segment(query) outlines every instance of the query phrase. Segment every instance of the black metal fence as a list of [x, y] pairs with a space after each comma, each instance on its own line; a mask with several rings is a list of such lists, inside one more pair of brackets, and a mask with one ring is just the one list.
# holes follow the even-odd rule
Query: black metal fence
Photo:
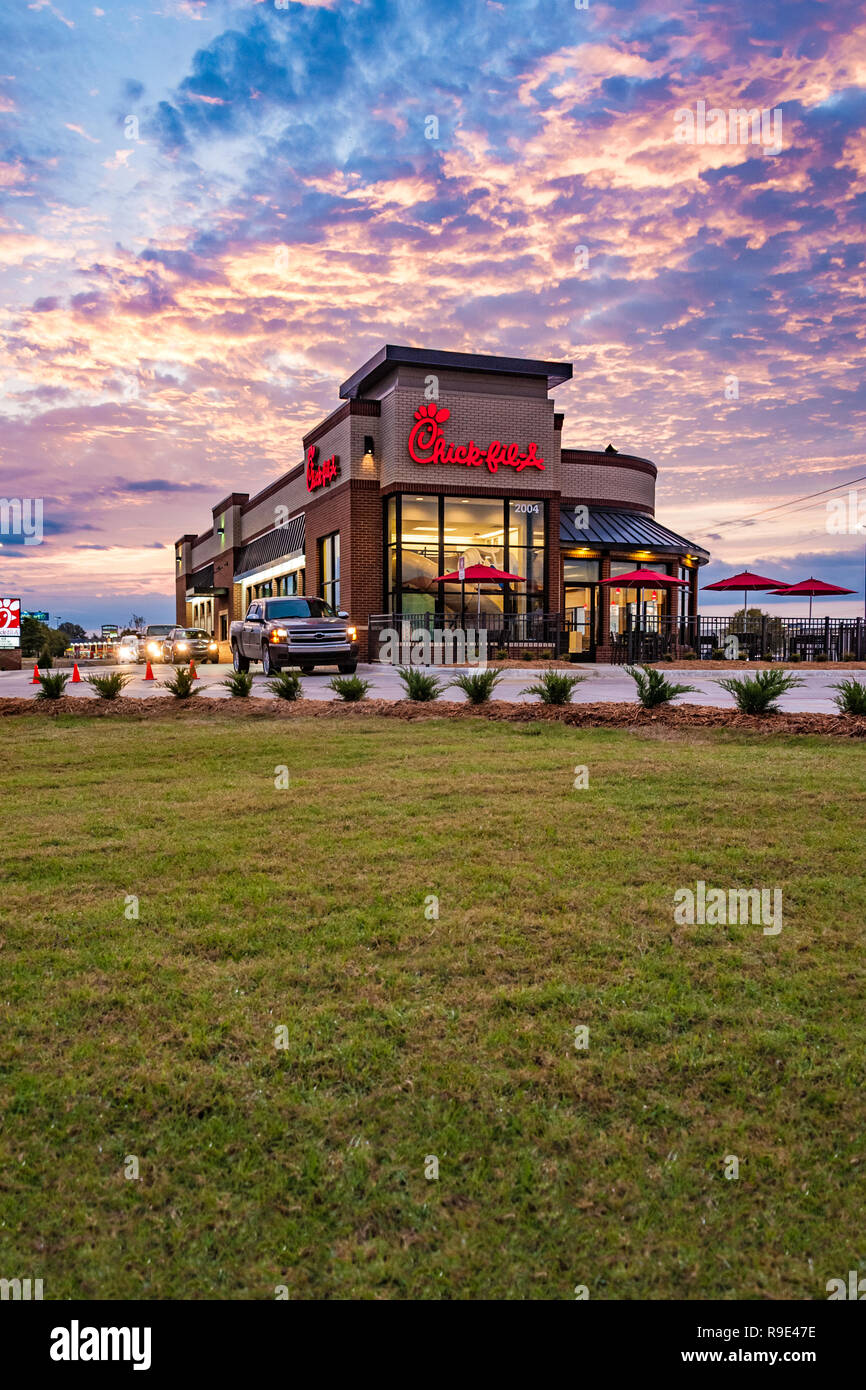
[[835, 662], [866, 659], [866, 621], [861, 618], [791, 618], [762, 615], [748, 620], [706, 616], [654, 619], [638, 627], [631, 625], [629, 613], [625, 630], [612, 638], [612, 660], [619, 664], [650, 661], [669, 656], [674, 659], [704, 658], [759, 659], [789, 662], [793, 659]]
[[[640, 626], [633, 625], [631, 612], [627, 612], [625, 631], [608, 636], [609, 659], [618, 664], [653, 661], [669, 656], [673, 659], [708, 658], [841, 661], [866, 660], [866, 619], [830, 618], [789, 618], [764, 615], [741, 619], [708, 616], [650, 619]], [[481, 627], [487, 634], [487, 657], [569, 656], [573, 659], [593, 659], [597, 648], [582, 610], [570, 610], [565, 613], [500, 614], [495, 612], [467, 613], [465, 630], [455, 615], [436, 613], [372, 614], [369, 619], [369, 660], [380, 660], [386, 633], [396, 634], [400, 661], [411, 661], [411, 644], [424, 632], [432, 639]]]
[[412, 642], [425, 633], [432, 638], [450, 633], [484, 630], [487, 634], [487, 657], [522, 655], [524, 651], [539, 656], [561, 654], [566, 627], [562, 615], [537, 612], [521, 614], [505, 614], [467, 611], [465, 628], [455, 615], [435, 613], [402, 613], [369, 615], [369, 660], [383, 659], [381, 654], [388, 649], [383, 645], [387, 634], [397, 634], [401, 660], [411, 660], [410, 649]]

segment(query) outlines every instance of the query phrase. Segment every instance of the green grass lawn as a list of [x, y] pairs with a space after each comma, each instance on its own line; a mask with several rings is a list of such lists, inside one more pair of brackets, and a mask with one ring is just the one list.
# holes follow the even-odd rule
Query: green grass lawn
[[[0, 1275], [44, 1278], [46, 1298], [269, 1298], [284, 1284], [292, 1298], [571, 1298], [582, 1283], [593, 1299], [824, 1298], [826, 1280], [865, 1266], [866, 1012], [864, 1008], [863, 749], [846, 739], [648, 736], [543, 724], [388, 720], [123, 722], [75, 718], [11, 720], [4, 739], [2, 905], [2, 1082]], [[786, 924], [776, 938], [756, 927], [677, 926], [672, 894], [700, 878], [715, 886], [781, 887]], [[739, 1156], [739, 1180], [724, 1179], [725, 1155]], [[576, 1026], [589, 1025], [589, 1050], [574, 1049]], [[573, 788], [575, 765], [589, 768], [589, 789]], [[127, 894], [139, 897], [139, 920], [124, 917]], [[124, 1177], [127, 1156], [138, 1157], [139, 1180]], [[289, 789], [275, 788], [277, 766], [289, 767]], [[429, 1155], [439, 1159], [439, 1181], [424, 1177]], [[439, 920], [424, 914], [429, 894], [439, 897]]]

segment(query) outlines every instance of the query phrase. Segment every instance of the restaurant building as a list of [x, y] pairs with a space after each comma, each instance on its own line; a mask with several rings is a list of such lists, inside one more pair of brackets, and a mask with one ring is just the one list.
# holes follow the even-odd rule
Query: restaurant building
[[[584, 660], [608, 660], [616, 637], [634, 617], [639, 596], [644, 619], [696, 613], [698, 573], [709, 553], [655, 521], [656, 464], [616, 450], [567, 447], [562, 442], [564, 418], [550, 393], [572, 378], [572, 364], [386, 345], [341, 385], [339, 406], [302, 438], [302, 459], [255, 496], [232, 492], [212, 508], [212, 523], [199, 535], [185, 534], [176, 543], [177, 623], [208, 628], [225, 644], [231, 620], [242, 617], [253, 598], [307, 593], [319, 595], [350, 613], [362, 640], [362, 659], [376, 659], [376, 642], [366, 643], [371, 616], [427, 614], [425, 621], [461, 621], [461, 586], [438, 578], [457, 569], [459, 558], [521, 576], [522, 583], [482, 585], [479, 602], [486, 626], [527, 632], [526, 615], [563, 614], [572, 654]], [[638, 568], [649, 569], [688, 581], [684, 587], [636, 590], [600, 582]], [[466, 623], [473, 626], [478, 598], [473, 584], [466, 600]]]

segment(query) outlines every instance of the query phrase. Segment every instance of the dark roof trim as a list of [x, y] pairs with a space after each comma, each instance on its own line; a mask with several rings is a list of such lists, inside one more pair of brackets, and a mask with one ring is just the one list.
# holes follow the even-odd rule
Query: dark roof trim
[[292, 467], [289, 471], [282, 475], [253, 496], [242, 508], [243, 515], [252, 510], [263, 501], [280, 490], [304, 472], [305, 466], [303, 462]]
[[242, 506], [249, 500], [249, 493], [237, 493], [233, 492], [211, 509], [214, 514], [221, 513], [229, 509], [234, 505], [238, 505]]
[[377, 400], [352, 399], [347, 401], [307, 434], [303, 436], [303, 444], [306, 449], [351, 415], [378, 417], [381, 413], [381, 403]]
[[356, 398], [364, 396], [368, 388], [397, 366], [406, 365], [531, 377], [546, 378], [548, 390], [572, 378], [573, 367], [570, 362], [546, 362], [541, 360], [447, 351], [394, 345], [385, 345], [347, 380], [340, 386], [340, 398]]

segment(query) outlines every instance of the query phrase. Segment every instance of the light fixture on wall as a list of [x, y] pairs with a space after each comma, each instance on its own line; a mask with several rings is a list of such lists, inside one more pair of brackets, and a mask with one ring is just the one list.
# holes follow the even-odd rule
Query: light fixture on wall
[[374, 454], [375, 450], [375, 442], [373, 436], [367, 435], [364, 438], [364, 451], [363, 464], [369, 468], [373, 467], [375, 460]]

